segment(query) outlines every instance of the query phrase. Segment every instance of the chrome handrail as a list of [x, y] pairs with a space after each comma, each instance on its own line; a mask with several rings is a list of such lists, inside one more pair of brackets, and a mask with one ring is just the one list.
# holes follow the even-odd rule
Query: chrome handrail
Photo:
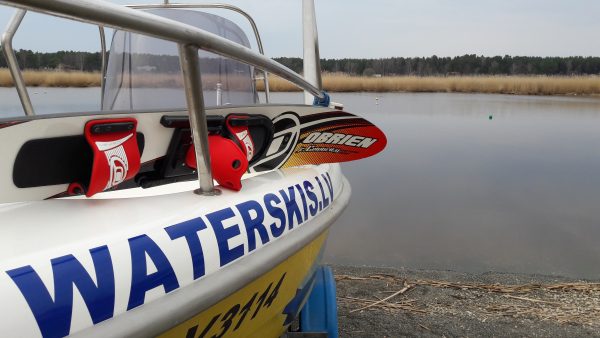
[[326, 99], [326, 94], [301, 76], [288, 68], [248, 48], [221, 37], [198, 28], [159, 16], [110, 3], [103, 0], [0, 0], [0, 4], [5, 4], [22, 9], [26, 9], [93, 24], [137, 33], [175, 42], [179, 45], [179, 54], [184, 80], [184, 84], [196, 157], [198, 177], [200, 186], [196, 193], [204, 195], [216, 195], [211, 174], [206, 116], [201, 85], [198, 48], [231, 58], [277, 75], [295, 84], [320, 99]]
[[6, 61], [23, 108], [24, 112], [27, 116], [34, 116], [35, 112], [29, 96], [23, 76], [18, 64], [12, 44], [13, 38], [25, 15], [26, 15], [27, 11], [22, 9], [17, 9], [13, 15], [5, 31], [2, 35], [1, 41], [2, 47], [2, 51]]
[[[314, 2], [313, 0], [303, 0], [302, 6], [303, 14], [303, 65], [304, 77], [312, 84], [320, 90], [322, 90], [322, 83], [320, 61], [318, 38]], [[313, 100], [309, 93], [305, 93], [305, 104], [312, 104]]]
[[192, 26], [145, 12], [138, 11], [101, 0], [0, 0], [0, 3], [75, 20], [133, 32], [175, 42], [186, 45], [194, 45], [201, 49], [231, 58], [277, 75], [291, 82], [320, 99], [325, 99], [325, 94], [297, 73], [269, 58], [259, 54], [248, 48], [216, 35]]
[[101, 97], [100, 101], [102, 105], [104, 101], [105, 91], [106, 80], [107, 58], [107, 51], [106, 44], [105, 31], [103, 26], [98, 26], [100, 38], [101, 52]]
[[[220, 194], [218, 190], [214, 189], [210, 161], [210, 155], [208, 147], [208, 128], [206, 120], [206, 115], [203, 97], [202, 93], [201, 75], [199, 61], [198, 48], [193, 45], [189, 45], [179, 44], [179, 53], [184, 82], [185, 91], [193, 143], [196, 148], [196, 166], [200, 185], [198, 190], [195, 191], [197, 194], [211, 196]], [[200, 152], [197, 145], [202, 145]]]
[[[261, 55], [265, 55], [261, 37], [255, 21], [249, 14], [238, 7], [232, 5], [221, 3], [193, 4], [178, 4], [170, 3], [166, 0], [164, 4], [149, 4], [127, 5], [126, 7], [137, 9], [158, 9], [162, 8], [177, 9], [223, 9], [235, 12], [245, 17], [248, 21], [254, 33], [258, 50]], [[263, 70], [264, 77], [263, 82], [265, 90], [265, 100], [268, 104], [270, 100], [270, 94], [268, 72]]]

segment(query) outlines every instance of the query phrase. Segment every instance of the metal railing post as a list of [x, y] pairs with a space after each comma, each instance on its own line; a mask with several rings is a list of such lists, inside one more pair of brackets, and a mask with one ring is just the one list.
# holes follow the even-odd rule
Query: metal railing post
[[12, 77], [24, 111], [27, 116], [34, 116], [35, 112], [29, 96], [23, 76], [18, 64], [12, 44], [13, 38], [23, 19], [27, 12], [26, 10], [18, 9], [12, 17], [5, 31], [2, 35], [2, 50], [10, 72]]
[[270, 103], [270, 89], [268, 76], [269, 76], [267, 71], [263, 71], [264, 77], [263, 81], [265, 94], [265, 101], [266, 103]]
[[179, 55], [183, 75], [185, 91], [193, 143], [195, 150], [198, 176], [200, 187], [194, 192], [201, 195], [213, 196], [220, 194], [220, 191], [214, 187], [210, 163], [210, 158], [208, 138], [208, 131], [200, 72], [198, 48], [193, 45], [179, 44]]
[[101, 99], [100, 104], [103, 105], [105, 93], [105, 78], [107, 69], [107, 56], [106, 41], [104, 27], [102, 26], [98, 26], [99, 30], [101, 49]]
[[222, 85], [219, 81], [216, 86], [216, 106], [221, 106], [222, 104]]
[[[322, 89], [322, 84], [318, 38], [314, 0], [303, 0], [303, 61], [303, 66], [304, 76], [307, 81], [321, 91]], [[313, 103], [314, 97], [310, 92], [305, 91], [305, 104], [309, 105]]]

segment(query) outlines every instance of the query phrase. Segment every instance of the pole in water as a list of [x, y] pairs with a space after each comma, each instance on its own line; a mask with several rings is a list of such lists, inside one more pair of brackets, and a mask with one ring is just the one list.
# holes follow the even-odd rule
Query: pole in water
[[219, 81], [216, 86], [216, 104], [217, 106], [221, 106], [222, 104], [222, 85]]

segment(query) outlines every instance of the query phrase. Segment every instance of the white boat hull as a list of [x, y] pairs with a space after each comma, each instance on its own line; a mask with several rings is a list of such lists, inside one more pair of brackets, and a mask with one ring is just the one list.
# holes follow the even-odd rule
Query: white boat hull
[[0, 268], [7, 273], [0, 274], [1, 313], [4, 321], [0, 328], [2, 336], [20, 337], [78, 335], [89, 337], [166, 335], [171, 336], [249, 336], [277, 336], [285, 330], [286, 320], [303, 303], [301, 299], [323, 246], [329, 227], [349, 202], [350, 188], [337, 165], [320, 165], [282, 170], [246, 179], [243, 194], [225, 191], [218, 197], [202, 197], [192, 193], [193, 182], [171, 194], [150, 189], [133, 198], [115, 198], [119, 192], [100, 194], [96, 199], [64, 199], [0, 205], [1, 240], [0, 251]]

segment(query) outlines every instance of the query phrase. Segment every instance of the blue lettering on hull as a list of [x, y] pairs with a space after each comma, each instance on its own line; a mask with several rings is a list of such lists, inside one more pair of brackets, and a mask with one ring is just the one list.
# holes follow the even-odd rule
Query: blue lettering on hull
[[72, 254], [52, 259], [51, 262], [54, 281], [55, 294], [53, 298], [40, 277], [30, 265], [11, 270], [7, 272], [24, 296], [38, 324], [40, 331], [44, 337], [62, 337], [69, 334], [73, 307], [73, 297], [74, 287], [78, 290], [84, 300], [94, 325], [113, 316], [115, 300], [115, 287], [114, 272], [111, 257], [107, 245], [90, 250], [97, 279], [97, 284], [79, 261]]
[[[256, 250], [259, 242], [264, 245], [306, 222], [328, 206], [335, 196], [331, 179], [328, 173], [289, 187], [274, 193], [268, 193], [258, 200], [251, 200], [235, 205], [235, 210], [229, 207], [183, 222], [165, 227], [163, 233], [174, 246], [184, 246], [191, 259], [191, 269], [194, 281], [206, 275], [205, 246], [199, 234], [208, 231], [213, 233], [218, 248], [219, 266], [224, 266]], [[6, 271], [22, 294], [30, 308], [44, 337], [62, 337], [71, 334], [74, 292], [78, 292], [85, 303], [90, 317], [94, 325], [115, 316], [115, 287], [116, 275], [108, 244], [90, 250], [96, 281], [84, 267], [72, 254], [50, 259], [54, 288], [54, 297], [32, 266], [28, 265]], [[156, 241], [146, 233], [128, 239], [131, 268], [131, 277], [127, 311], [145, 304], [147, 292], [159, 288], [168, 294], [181, 286], [175, 270], [166, 253]], [[230, 241], [236, 238], [239, 243], [240, 238], [245, 238], [244, 243], [232, 246]], [[154, 265], [154, 269], [149, 269], [148, 262]], [[161, 234], [156, 232], [153, 237]]]
[[264, 197], [264, 201], [266, 209], [270, 216], [274, 218], [280, 222], [279, 227], [274, 221], [269, 227], [273, 236], [276, 238], [280, 237], [284, 233], [286, 226], [286, 216], [283, 209], [276, 206], [281, 203], [281, 199], [277, 195], [273, 194], [266, 194]]
[[[264, 224], [264, 212], [262, 206], [257, 202], [251, 200], [237, 205], [237, 208], [240, 213], [245, 224], [248, 242], [248, 251], [250, 252], [255, 250], [256, 246], [256, 233], [259, 234], [262, 244], [265, 244], [269, 242], [269, 236]], [[252, 212], [257, 216], [252, 216]]]
[[174, 240], [183, 237], [185, 238], [191, 255], [193, 267], [193, 276], [194, 280], [199, 278], [205, 275], [205, 267], [204, 254], [200, 240], [198, 236], [198, 232], [207, 228], [204, 222], [200, 217], [195, 219], [184, 222], [165, 228], [166, 231], [171, 239]]
[[[178, 288], [179, 284], [174, 271], [167, 257], [156, 243], [148, 235], [142, 235], [129, 239], [132, 270], [131, 288], [127, 310], [130, 310], [143, 304], [147, 292], [161, 286], [163, 287], [166, 293], [170, 292]], [[155, 272], [148, 274], [148, 269], [146, 257], [150, 258], [156, 268]]]

